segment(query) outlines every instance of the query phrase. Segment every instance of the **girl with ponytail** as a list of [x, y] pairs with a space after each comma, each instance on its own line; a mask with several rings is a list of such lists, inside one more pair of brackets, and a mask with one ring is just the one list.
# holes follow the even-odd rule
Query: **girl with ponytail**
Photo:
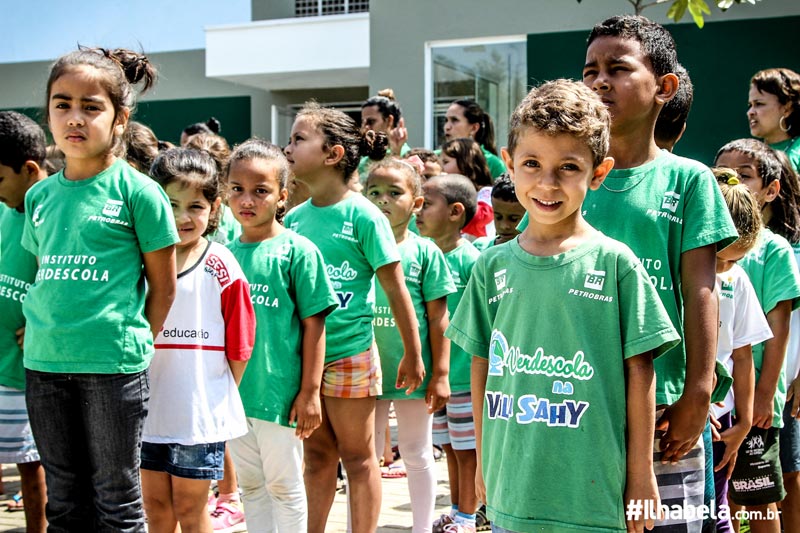
[[143, 92], [153, 86], [157, 72], [145, 56], [126, 49], [81, 48], [56, 60], [47, 82], [46, 118], [55, 143], [65, 156], [66, 168], [28, 190], [22, 245], [38, 258], [39, 269], [22, 308], [26, 319], [24, 358], [27, 385], [26, 398], [32, 427], [48, 483], [47, 521], [54, 531], [145, 531], [139, 471], [142, 430], [149, 396], [148, 366], [154, 353], [153, 337], [160, 331], [172, 303], [176, 286], [175, 243], [179, 240], [169, 202], [158, 184], [120, 158], [127, 126], [135, 104], [135, 86], [141, 83]]

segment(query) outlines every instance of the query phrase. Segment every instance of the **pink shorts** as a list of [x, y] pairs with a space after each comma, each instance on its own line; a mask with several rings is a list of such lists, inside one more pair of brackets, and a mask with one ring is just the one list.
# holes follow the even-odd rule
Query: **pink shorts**
[[321, 392], [323, 396], [339, 398], [364, 398], [382, 395], [382, 379], [379, 355], [374, 344], [370, 349], [358, 354], [338, 360], [324, 366]]

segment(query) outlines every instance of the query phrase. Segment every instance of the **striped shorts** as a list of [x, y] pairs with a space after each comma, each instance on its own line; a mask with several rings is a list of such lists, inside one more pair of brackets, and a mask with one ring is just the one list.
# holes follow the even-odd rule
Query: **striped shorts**
[[0, 386], [0, 463], [16, 464], [40, 461], [39, 454], [34, 441], [29, 422], [25, 399], [25, 392], [17, 389]]
[[435, 413], [433, 419], [433, 444], [439, 446], [450, 444], [456, 450], [471, 450], [476, 448], [475, 435], [475, 429], [472, 411], [471, 393], [467, 392], [452, 393], [445, 408]]
[[[654, 472], [657, 480], [661, 503], [670, 507], [677, 505], [687, 508], [699, 509], [704, 503], [705, 481], [705, 458], [703, 438], [702, 434], [693, 448], [675, 464], [661, 464], [663, 454], [660, 450], [660, 440], [665, 432], [656, 430], [653, 447]], [[686, 512], [683, 517], [677, 518], [668, 517], [663, 520], [656, 522], [653, 532], [662, 533], [700, 533], [703, 525], [703, 520]], [[660, 418], [662, 411], [656, 412], [656, 421]]]
[[321, 391], [323, 396], [339, 398], [364, 398], [382, 395], [382, 378], [380, 360], [376, 346], [374, 344], [371, 348], [361, 353], [329, 363], [324, 367]]

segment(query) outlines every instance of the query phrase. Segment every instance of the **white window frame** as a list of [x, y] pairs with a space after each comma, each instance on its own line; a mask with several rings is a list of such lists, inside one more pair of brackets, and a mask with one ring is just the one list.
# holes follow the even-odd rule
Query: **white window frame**
[[514, 35], [447, 40], [426, 41], [424, 49], [424, 111], [425, 115], [424, 126], [424, 146], [432, 147], [434, 137], [433, 96], [433, 86], [432, 73], [433, 69], [432, 56], [432, 50], [436, 48], [502, 44], [517, 43], [527, 43], [527, 35], [523, 34]]

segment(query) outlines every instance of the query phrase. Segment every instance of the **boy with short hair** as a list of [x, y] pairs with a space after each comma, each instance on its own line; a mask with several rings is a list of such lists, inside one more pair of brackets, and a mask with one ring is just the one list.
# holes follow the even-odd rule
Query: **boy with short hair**
[[[451, 512], [440, 517], [433, 524], [433, 533], [442, 533], [448, 525], [448, 533], [471, 533], [475, 531], [475, 521], [478, 504], [474, 488], [477, 463], [476, 455], [475, 432], [470, 391], [470, 373], [471, 355], [455, 345], [451, 344], [449, 377], [451, 393], [446, 409], [435, 414], [433, 424], [433, 444], [442, 446], [446, 452], [451, 493]], [[477, 207], [477, 196], [473, 183], [462, 175], [447, 174], [431, 178], [423, 184], [424, 203], [416, 222], [421, 235], [431, 238], [443, 252], [457, 291], [447, 296], [447, 306], [451, 317], [459, 303], [472, 273], [473, 267], [480, 253], [471, 243], [461, 236], [461, 229], [474, 217]]]
[[520, 233], [517, 226], [525, 215], [525, 210], [516, 197], [513, 183], [507, 171], [497, 178], [491, 190], [491, 197], [496, 237], [480, 237], [471, 243], [481, 252], [490, 247], [507, 242], [513, 239]]
[[677, 64], [674, 73], [678, 79], [678, 88], [674, 97], [665, 104], [659, 114], [655, 125], [654, 136], [657, 147], [673, 152], [674, 147], [681, 138], [686, 128], [688, 116], [693, 102], [693, 85], [688, 72], [682, 64]]
[[22, 307], [29, 285], [33, 283], [38, 268], [36, 258], [19, 245], [25, 220], [23, 207], [25, 194], [30, 187], [47, 176], [43, 168], [46, 152], [45, 133], [32, 119], [13, 111], [0, 111], [0, 200], [8, 207], [0, 207], [0, 309], [0, 381], [0, 436], [3, 446], [0, 456], [1, 463], [16, 463], [20, 474], [23, 506], [17, 497], [13, 501], [25, 510], [27, 532], [44, 532], [46, 528], [45, 512], [46, 493], [44, 473], [30, 428], [25, 401], [25, 377], [22, 348], [25, 323]]
[[[609, 114], [598, 97], [580, 83], [557, 79], [531, 91], [512, 114], [508, 146], [502, 156], [515, 184], [516, 194], [531, 222], [515, 240], [488, 249], [479, 257], [471, 281], [445, 335], [473, 354], [472, 388], [480, 466], [476, 486], [496, 530], [519, 532], [597, 530], [626, 531], [625, 502], [658, 504], [658, 492], [652, 466], [653, 413], [655, 404], [653, 359], [680, 340], [640, 262], [626, 246], [603, 235], [585, 221], [580, 210], [588, 190], [600, 187], [614, 160], [607, 157]], [[645, 523], [641, 516], [628, 522], [629, 528], [641, 530]], [[565, 469], [567, 463], [583, 457], [579, 468]]]
[[599, 189], [588, 194], [584, 206], [586, 220], [607, 235], [626, 243], [643, 263], [675, 327], [685, 340], [655, 362], [657, 417], [654, 445], [656, 473], [664, 503], [683, 505], [687, 512], [680, 518], [674, 514], [656, 525], [690, 532], [701, 531], [702, 517], [690, 511], [703, 503], [704, 463], [701, 433], [706, 425], [714, 370], [718, 328], [718, 301], [715, 292], [716, 252], [733, 242], [738, 236], [710, 169], [701, 164], [659, 149], [654, 137], [655, 124], [664, 105], [674, 97], [679, 83], [676, 75], [677, 59], [674, 40], [665, 28], [641, 16], [625, 15], [608, 19], [596, 25], [590, 34], [583, 73], [583, 83], [599, 95], [611, 114], [611, 139], [609, 153], [615, 160], [615, 166]]

